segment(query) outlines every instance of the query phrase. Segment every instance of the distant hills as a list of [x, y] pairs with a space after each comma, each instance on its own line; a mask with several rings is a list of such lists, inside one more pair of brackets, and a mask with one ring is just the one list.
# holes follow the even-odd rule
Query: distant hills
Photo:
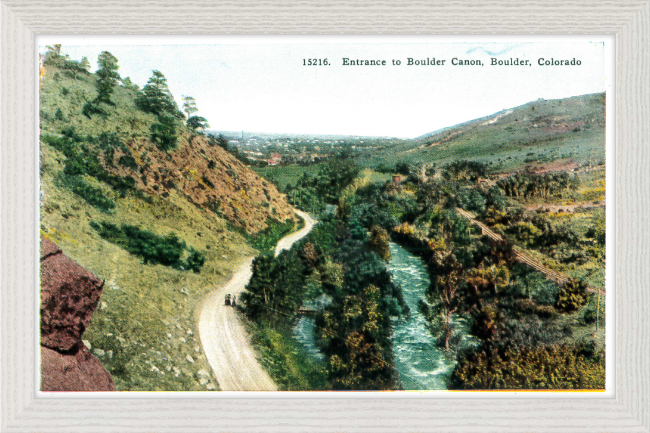
[[429, 133], [412, 140], [406, 140], [395, 145], [368, 150], [358, 158], [359, 163], [371, 168], [380, 164], [393, 164], [400, 161], [410, 164], [426, 163], [445, 164], [458, 159], [468, 159], [486, 162], [501, 170], [517, 169], [527, 166], [538, 166], [555, 161], [598, 164], [605, 161], [605, 93], [599, 93], [554, 100], [538, 100], [477, 119]]

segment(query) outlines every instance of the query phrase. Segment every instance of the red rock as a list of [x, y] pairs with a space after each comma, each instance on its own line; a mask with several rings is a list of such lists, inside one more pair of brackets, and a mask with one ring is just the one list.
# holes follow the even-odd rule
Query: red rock
[[61, 253], [61, 249], [54, 243], [43, 237], [41, 237], [41, 252], [40, 257], [41, 261], [52, 255], [56, 254]]
[[116, 391], [114, 383], [109, 373], [105, 370], [100, 361], [91, 354], [83, 344], [79, 344], [70, 353], [63, 354], [45, 347], [41, 347], [41, 390], [46, 392], [61, 391]]
[[41, 325], [41, 345], [57, 350], [68, 351], [81, 341], [81, 336], [90, 322], [91, 317], [98, 303], [104, 283], [88, 271], [60, 252], [57, 246], [48, 241], [42, 241], [42, 250], [41, 257], [46, 256], [41, 262], [41, 301], [40, 305]]

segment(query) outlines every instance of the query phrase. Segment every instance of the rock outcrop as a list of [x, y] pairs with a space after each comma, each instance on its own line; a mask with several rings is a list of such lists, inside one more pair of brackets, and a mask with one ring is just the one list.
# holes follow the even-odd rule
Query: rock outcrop
[[41, 391], [116, 391], [111, 375], [106, 371], [99, 360], [89, 353], [80, 338], [88, 325], [99, 300], [104, 282], [63, 254], [57, 245], [41, 237], [41, 300], [40, 304], [41, 344]]

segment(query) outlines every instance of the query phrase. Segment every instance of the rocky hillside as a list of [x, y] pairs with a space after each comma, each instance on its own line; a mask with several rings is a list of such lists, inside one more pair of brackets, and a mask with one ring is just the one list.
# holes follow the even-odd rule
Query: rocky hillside
[[[63, 136], [75, 147], [81, 148], [84, 155], [76, 155], [76, 159], [94, 157], [107, 173], [133, 183], [133, 187], [148, 196], [168, 197], [170, 190], [175, 189], [186, 197], [188, 201], [214, 213], [250, 233], [256, 233], [266, 227], [268, 218], [283, 221], [294, 216], [291, 206], [272, 184], [257, 175], [241, 162], [215, 143], [217, 141], [182, 128], [179, 132], [176, 147], [170, 150], [162, 150], [150, 140], [150, 128], [156, 121], [155, 117], [138, 109], [134, 103], [139, 91], [134, 87], [120, 86], [115, 89], [114, 106], [105, 105], [106, 115], [97, 114], [89, 117], [83, 115], [84, 104], [93, 99], [96, 78], [91, 74], [82, 74], [73, 79], [57, 66], [45, 66], [46, 75], [41, 88], [41, 133], [46, 139], [42, 140], [42, 147], [62, 151], [56, 141]], [[78, 161], [67, 161], [72, 164]]]
[[[40, 163], [41, 203], [40, 222], [41, 234], [58, 245], [65, 255], [104, 282], [102, 298], [84, 334], [85, 345], [77, 353], [98, 358], [112, 377], [117, 390], [166, 391], [207, 391], [218, 389], [199, 342], [195, 315], [206, 294], [229, 277], [245, 257], [255, 254], [254, 241], [275, 228], [287, 229], [295, 219], [293, 209], [273, 185], [261, 178], [211, 138], [200, 134], [200, 128], [191, 128], [165, 89], [164, 78], [157, 77], [167, 112], [156, 111], [142, 103], [156, 100], [123, 76], [110, 85], [108, 95], [101, 98], [101, 76], [89, 72], [82, 62], [76, 62], [56, 53], [46, 58], [40, 90]], [[49, 284], [43, 276], [42, 288]]]

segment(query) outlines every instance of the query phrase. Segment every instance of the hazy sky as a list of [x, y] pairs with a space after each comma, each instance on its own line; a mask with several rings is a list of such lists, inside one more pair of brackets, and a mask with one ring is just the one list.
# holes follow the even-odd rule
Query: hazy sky
[[[142, 88], [156, 68], [167, 77], [170, 89], [180, 106], [181, 94], [195, 97], [200, 115], [207, 118], [212, 129], [238, 131], [413, 137], [541, 98], [552, 99], [605, 91], [610, 84], [605, 79], [605, 52], [603, 38], [586, 37], [540, 42], [514, 42], [473, 40], [468, 42], [449, 42], [449, 38], [388, 38], [240, 37], [187, 38], [183, 37], [42, 37], [36, 41], [42, 47], [48, 44], [63, 43], [63, 51], [75, 60], [87, 55], [94, 71], [98, 54], [105, 49], [117, 57], [122, 77], [129, 77]], [[575, 59], [582, 61], [580, 66], [538, 66], [538, 58]], [[386, 60], [386, 66], [342, 66], [343, 57], [353, 59]], [[489, 66], [492, 57], [502, 60], [517, 58], [528, 61], [532, 66]], [[418, 60], [428, 59], [445, 60], [445, 66], [407, 66], [408, 57]], [[454, 57], [467, 60], [481, 60], [485, 66], [455, 66], [450, 63]], [[303, 59], [328, 59], [330, 66], [303, 66]], [[392, 60], [401, 60], [401, 66], [394, 66]]]

